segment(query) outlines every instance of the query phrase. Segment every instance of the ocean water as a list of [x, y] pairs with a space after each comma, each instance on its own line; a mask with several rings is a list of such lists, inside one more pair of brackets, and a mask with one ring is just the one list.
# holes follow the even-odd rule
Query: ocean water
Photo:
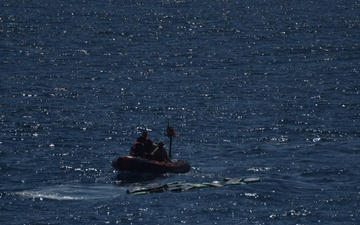
[[[355, 0], [283, 1], [256, 0], [232, 1], [221, 0], [101, 1], [65, 1], [5, 0], [0, 3], [0, 175], [0, 224], [284, 224], [358, 224], [360, 220], [360, 154], [360, 73], [360, 20], [359, 16], [360, 2]], [[132, 175], [131, 181], [111, 168], [111, 160], [118, 155], [125, 155], [140, 132], [147, 129], [152, 140], [170, 142], [162, 133], [169, 120], [180, 136], [173, 142], [172, 157], [190, 162], [192, 168], [188, 174], [168, 174], [160, 176]], [[126, 190], [134, 186], [179, 181], [197, 183], [219, 181], [228, 177], [259, 177], [260, 182], [224, 187], [135, 195], [127, 194]]]

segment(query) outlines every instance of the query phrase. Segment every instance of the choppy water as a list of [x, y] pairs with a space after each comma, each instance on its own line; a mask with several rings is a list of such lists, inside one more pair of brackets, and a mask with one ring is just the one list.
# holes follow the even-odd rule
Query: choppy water
[[[332, 0], [328, 1], [198, 1], [85, 1], [4, 1], [0, 3], [1, 62], [0, 79], [0, 168], [1, 174], [0, 195], [1, 223], [10, 224], [211, 224], [358, 224], [360, 212], [359, 153], [360, 149], [359, 126], [360, 113], [359, 82], [360, 34], [359, 1]], [[142, 185], [177, 181], [198, 182], [209, 182], [227, 177], [260, 177], [262, 181], [246, 185], [195, 190], [178, 193], [168, 192], [134, 196], [126, 193], [126, 188], [134, 186], [134, 182], [124, 182], [111, 167], [111, 160], [116, 156], [126, 153], [139, 132], [147, 128], [152, 139], [168, 141], [162, 134], [168, 116], [180, 135], [173, 145], [173, 157], [191, 162], [192, 170], [187, 174], [175, 174], [134, 179]]]

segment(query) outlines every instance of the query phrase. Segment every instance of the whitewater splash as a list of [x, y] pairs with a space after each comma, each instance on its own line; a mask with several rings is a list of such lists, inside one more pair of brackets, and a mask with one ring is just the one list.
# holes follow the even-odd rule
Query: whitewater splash
[[27, 190], [14, 193], [25, 198], [30, 198], [42, 200], [48, 199], [51, 200], [92, 200], [97, 199], [112, 198], [117, 197], [124, 194], [125, 190], [119, 190], [120, 187], [116, 186], [108, 185], [94, 185], [88, 186], [77, 184], [67, 184], [63, 185], [59, 185], [50, 187], [46, 187], [36, 190]]

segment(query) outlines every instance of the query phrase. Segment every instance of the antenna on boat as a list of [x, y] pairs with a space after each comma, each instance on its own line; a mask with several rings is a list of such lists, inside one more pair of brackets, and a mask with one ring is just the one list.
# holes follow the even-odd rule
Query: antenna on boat
[[170, 138], [169, 149], [169, 156], [170, 160], [172, 158], [171, 149], [172, 145], [172, 141], [173, 137], [176, 138], [178, 136], [175, 131], [173, 127], [171, 126], [170, 125], [170, 118], [168, 118], [168, 124], [165, 130], [165, 135], [169, 137]]

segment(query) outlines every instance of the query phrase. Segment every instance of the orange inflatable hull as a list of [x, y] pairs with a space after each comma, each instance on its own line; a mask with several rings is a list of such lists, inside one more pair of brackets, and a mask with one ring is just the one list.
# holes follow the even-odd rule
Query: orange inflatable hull
[[150, 160], [138, 157], [128, 156], [120, 156], [113, 159], [112, 163], [112, 167], [116, 169], [121, 171], [123, 170], [137, 172], [142, 172], [159, 174], [170, 173], [186, 173], [190, 171], [190, 165], [187, 161], [173, 160], [170, 162], [161, 162], [153, 160]]

